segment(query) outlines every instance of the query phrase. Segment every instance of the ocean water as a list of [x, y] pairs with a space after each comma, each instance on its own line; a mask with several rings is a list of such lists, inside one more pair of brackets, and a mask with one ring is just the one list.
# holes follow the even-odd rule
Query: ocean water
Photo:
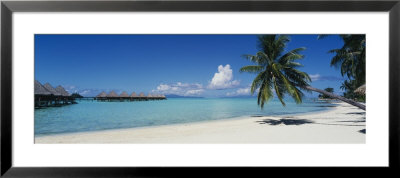
[[154, 101], [128, 102], [112, 102], [80, 101], [76, 104], [59, 107], [55, 107], [40, 109], [35, 109], [35, 136], [79, 132], [114, 129], [152, 126], [213, 120], [235, 118], [245, 116], [259, 116], [282, 115], [320, 111], [328, 109], [333, 104], [319, 102], [315, 102], [311, 99], [303, 101], [303, 104], [296, 104], [292, 101], [286, 101], [286, 107], [283, 107], [278, 100], [273, 100], [266, 104], [262, 110], [258, 107], [256, 98], [170, 98], [166, 100]]

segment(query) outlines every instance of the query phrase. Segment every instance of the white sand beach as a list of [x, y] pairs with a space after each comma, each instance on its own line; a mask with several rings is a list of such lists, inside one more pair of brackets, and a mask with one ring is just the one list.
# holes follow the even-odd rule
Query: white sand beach
[[190, 143], [235, 143], [240, 144], [245, 143], [262, 144], [277, 143], [281, 144], [304, 143], [365, 143], [365, 139], [366, 135], [365, 130], [366, 126], [365, 111], [357, 108], [346, 103], [338, 103], [336, 107], [333, 107], [326, 111], [302, 114], [281, 116], [254, 116], [231, 119], [181, 124], [161, 126], [99, 131], [36, 137], [35, 144], [60, 143], [84, 143], [88, 144], [97, 143], [175, 143], [179, 144]]

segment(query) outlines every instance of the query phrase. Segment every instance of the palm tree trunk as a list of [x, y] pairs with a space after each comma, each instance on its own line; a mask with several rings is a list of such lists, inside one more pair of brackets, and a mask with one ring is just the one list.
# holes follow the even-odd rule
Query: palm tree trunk
[[323, 94], [324, 94], [332, 98], [335, 98], [350, 104], [364, 110], [366, 110], [366, 106], [357, 102], [353, 100], [342, 97], [343, 96], [336, 95], [332, 93], [328, 92], [324, 90], [319, 89], [311, 87], [312, 86], [301, 86], [301, 88], [302, 88], [313, 91]]

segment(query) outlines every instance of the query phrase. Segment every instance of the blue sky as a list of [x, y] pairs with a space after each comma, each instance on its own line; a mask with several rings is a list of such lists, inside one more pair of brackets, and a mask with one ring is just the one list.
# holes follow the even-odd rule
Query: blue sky
[[[240, 56], [244, 54], [256, 54], [257, 35], [35, 35], [35, 79], [43, 84], [47, 82], [54, 86], [62, 85], [70, 92], [78, 92], [85, 96], [94, 96], [103, 91], [109, 92], [114, 89], [117, 93], [122, 91], [133, 92], [173, 94], [189, 96], [218, 97], [226, 97], [245, 96], [249, 95], [249, 86], [256, 74], [240, 73], [240, 67], [253, 64]], [[333, 87], [336, 93], [341, 93], [340, 86], [344, 78], [340, 75], [340, 71], [329, 65], [333, 54], [329, 54], [328, 50], [342, 47], [343, 43], [338, 36], [333, 36], [317, 41], [317, 35], [290, 35], [291, 40], [288, 44], [287, 50], [302, 47], [308, 48], [303, 52], [305, 58], [299, 61], [305, 66], [299, 69], [306, 72], [313, 78], [312, 86], [319, 88]], [[306, 94], [313, 97], [319, 94]]]

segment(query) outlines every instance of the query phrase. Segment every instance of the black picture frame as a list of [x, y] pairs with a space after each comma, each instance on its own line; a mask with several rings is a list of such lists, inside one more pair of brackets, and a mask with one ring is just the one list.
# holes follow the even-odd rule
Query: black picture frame
[[[400, 116], [399, 111], [400, 92], [399, 88], [400, 62], [400, 1], [329, 1], [313, 0], [311, 1], [1, 1], [1, 8], [1, 175], [7, 177], [118, 177], [173, 176], [208, 175], [221, 173], [229, 175], [270, 174], [266, 169], [276, 169], [283, 174], [291, 172], [277, 168], [266, 168], [262, 167], [254, 168], [176, 168], [159, 167], [155, 168], [108, 167], [62, 168], [29, 168], [13, 167], [12, 162], [12, 42], [12, 22], [13, 12], [121, 12], [125, 11], [168, 12], [174, 11], [185, 12], [209, 12], [216, 11], [233, 12], [237, 11], [250, 12], [278, 11], [292, 12], [389, 12], [389, 119], [389, 168], [384, 167], [378, 168], [354, 168], [356, 172], [366, 174], [372, 171], [387, 171], [399, 169], [399, 120]], [[309, 169], [290, 168], [301, 174], [308, 174]], [[337, 171], [328, 170], [330, 175], [342, 175]]]

